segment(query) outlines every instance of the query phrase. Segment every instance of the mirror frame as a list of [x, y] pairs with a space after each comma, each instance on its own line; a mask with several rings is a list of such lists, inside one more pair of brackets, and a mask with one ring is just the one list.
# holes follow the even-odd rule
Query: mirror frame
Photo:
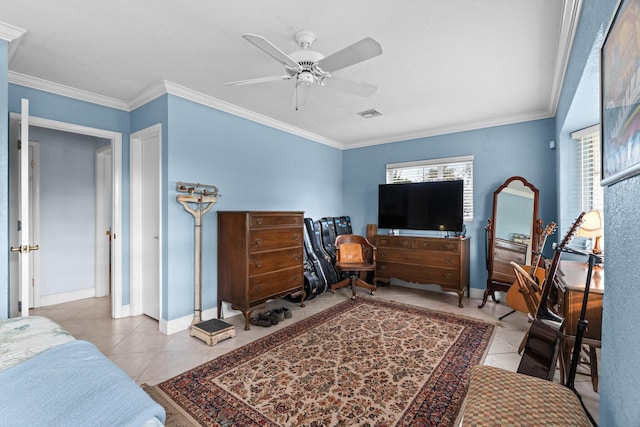
[[488, 219], [488, 223], [486, 227], [487, 235], [487, 267], [488, 273], [487, 282], [487, 286], [483, 296], [483, 301], [477, 308], [481, 308], [486, 304], [489, 294], [494, 302], [499, 302], [495, 296], [495, 291], [500, 291], [504, 292], [508, 291], [516, 279], [508, 283], [503, 280], [496, 279], [494, 275], [495, 261], [495, 245], [496, 239], [495, 235], [496, 223], [497, 200], [502, 191], [515, 181], [519, 181], [533, 192], [533, 207], [531, 227], [531, 257], [538, 249], [538, 238], [542, 231], [542, 221], [538, 217], [539, 190], [524, 178], [520, 176], [513, 176], [505, 181], [502, 185], [495, 190], [493, 194], [493, 205], [492, 216]]

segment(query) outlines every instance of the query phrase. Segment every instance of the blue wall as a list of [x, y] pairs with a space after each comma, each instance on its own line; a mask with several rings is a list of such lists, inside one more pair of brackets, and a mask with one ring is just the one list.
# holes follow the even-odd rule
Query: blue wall
[[94, 137], [47, 129], [32, 127], [29, 134], [30, 140], [40, 142], [40, 233], [39, 244], [41, 296], [45, 296], [86, 289], [94, 290], [96, 275], [95, 265], [96, 231], [96, 182], [95, 157], [99, 139]]
[[194, 228], [193, 218], [176, 201], [176, 182], [180, 181], [217, 185], [222, 196], [203, 220], [203, 309], [216, 307], [217, 297], [217, 210], [292, 210], [305, 211], [305, 216], [316, 218], [343, 214], [342, 195], [342, 151], [332, 148], [171, 95], [168, 99], [168, 116], [167, 181], [168, 187], [165, 243], [167, 247], [167, 282], [166, 315], [169, 320], [193, 313], [194, 256], [193, 240]]
[[9, 200], [8, 171], [9, 154], [8, 149], [8, 75], [8, 43], [4, 40], [0, 40], [0, 260], [6, 260], [0, 263], [0, 284], [0, 319], [6, 319], [9, 315], [9, 267], [8, 260], [9, 252], [8, 221], [9, 209], [8, 204]]
[[377, 190], [379, 184], [385, 183], [386, 164], [419, 160], [474, 155], [474, 221], [466, 223], [467, 235], [471, 237], [470, 283], [472, 288], [485, 289], [487, 274], [485, 266], [485, 228], [488, 219], [492, 214], [493, 192], [508, 178], [515, 175], [522, 176], [540, 190], [539, 215], [544, 223], [556, 220], [557, 203], [556, 190], [556, 151], [549, 148], [549, 142], [554, 139], [555, 128], [553, 118], [510, 125], [393, 143], [349, 150], [344, 151], [344, 211], [352, 216], [354, 232], [364, 234], [367, 223], [377, 223]]

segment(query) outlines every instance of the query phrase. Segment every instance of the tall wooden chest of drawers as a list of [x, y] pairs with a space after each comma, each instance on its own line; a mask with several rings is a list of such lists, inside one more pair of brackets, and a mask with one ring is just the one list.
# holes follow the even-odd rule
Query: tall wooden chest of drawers
[[397, 236], [375, 235], [374, 240], [377, 250], [376, 281], [388, 281], [392, 278], [420, 284], [437, 284], [443, 289], [457, 292], [459, 300], [459, 307], [463, 307], [462, 301], [465, 291], [469, 286], [469, 258], [470, 242], [469, 238], [446, 238], [411, 236]]
[[278, 298], [296, 292], [302, 292], [301, 306], [304, 306], [303, 269], [303, 212], [229, 211], [218, 211], [218, 318], [221, 318], [222, 301], [230, 302], [233, 309], [242, 311], [245, 317], [245, 330], [250, 329], [250, 321], [251, 312], [264, 307], [267, 300]]

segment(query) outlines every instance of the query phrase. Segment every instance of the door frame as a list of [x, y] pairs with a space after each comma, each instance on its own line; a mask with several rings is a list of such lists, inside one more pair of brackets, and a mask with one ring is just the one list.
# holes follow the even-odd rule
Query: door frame
[[[111, 242], [112, 256], [112, 271], [113, 291], [111, 295], [111, 314], [114, 319], [129, 316], [128, 307], [123, 304], [122, 272], [123, 268], [122, 243], [122, 133], [79, 125], [29, 115], [29, 125], [49, 129], [97, 137], [109, 140], [112, 151], [112, 188], [113, 192], [112, 199], [112, 238]], [[20, 113], [10, 112], [10, 120], [19, 122], [22, 118]]]
[[158, 235], [159, 239], [158, 264], [158, 275], [159, 281], [158, 304], [159, 322], [163, 317], [163, 295], [162, 291], [163, 275], [163, 264], [162, 260], [163, 244], [162, 226], [163, 222], [162, 207], [163, 194], [162, 189], [162, 125], [159, 123], [130, 134], [130, 260], [130, 315], [137, 315], [142, 314], [142, 271], [141, 266], [142, 234], [142, 209], [141, 205], [142, 179], [142, 146], [145, 140], [157, 137], [159, 141], [158, 148], [160, 150], [159, 157], [160, 164], [158, 169], [159, 173], [158, 179], [159, 203], [158, 209], [160, 217]]
[[[40, 143], [35, 141], [29, 141], [29, 148], [32, 148], [31, 177], [29, 181], [30, 188], [29, 193], [31, 207], [29, 211], [31, 218], [31, 225], [30, 230], [32, 237], [29, 241], [37, 244], [40, 240]], [[34, 308], [40, 307], [40, 251], [32, 251], [31, 267], [33, 283], [31, 287], [33, 291], [33, 298], [30, 302]]]

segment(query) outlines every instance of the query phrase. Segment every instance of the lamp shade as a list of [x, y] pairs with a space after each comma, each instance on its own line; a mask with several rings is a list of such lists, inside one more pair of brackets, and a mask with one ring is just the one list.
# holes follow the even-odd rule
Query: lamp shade
[[597, 237], [601, 237], [603, 234], [603, 223], [601, 213], [598, 211], [594, 210], [587, 213], [583, 218], [583, 222], [581, 226], [576, 235], [582, 237], [592, 238]]

